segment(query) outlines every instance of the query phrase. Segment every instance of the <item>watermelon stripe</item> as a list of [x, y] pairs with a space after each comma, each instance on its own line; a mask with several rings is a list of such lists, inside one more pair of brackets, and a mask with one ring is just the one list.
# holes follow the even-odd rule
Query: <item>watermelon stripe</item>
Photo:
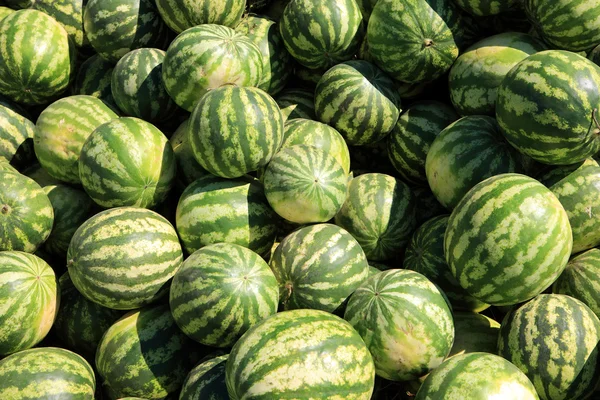
[[315, 120], [317, 119], [315, 111], [314, 98], [314, 93], [308, 90], [302, 89], [286, 89], [278, 95], [275, 99], [282, 112], [285, 121], [286, 121], [296, 118], [302, 118], [310, 120]]
[[8, 107], [0, 104], [0, 156], [19, 168], [28, 165], [34, 157], [33, 150], [33, 140], [35, 132], [35, 125], [28, 119], [22, 116]]
[[156, 4], [161, 16], [167, 25], [178, 34], [192, 27], [203, 24], [213, 24], [222, 25], [233, 28], [240, 22], [246, 5], [246, 0], [221, 0], [217, 1], [207, 0], [198, 0], [191, 2], [183, 0], [156, 0]]
[[192, 400], [201, 400], [205, 399], [216, 400], [229, 400], [225, 377], [226, 362], [229, 355], [221, 355], [203, 362], [196, 366], [189, 374], [184, 382], [180, 396], [181, 399]]
[[88, 95], [99, 98], [111, 107], [116, 107], [111, 90], [111, 79], [114, 66], [112, 62], [105, 60], [96, 53], [80, 65], [75, 79], [71, 88], [72, 95]]
[[72, 41], [78, 48], [89, 44], [83, 30], [83, 12], [84, 0], [33, 0], [32, 8], [43, 12], [49, 15], [59, 22], [64, 28]]
[[584, 303], [598, 316], [600, 316], [600, 282], [598, 278], [600, 266], [600, 250], [595, 248], [578, 255], [570, 260], [562, 274], [554, 284], [552, 290], [553, 293], [567, 295], [576, 298]]

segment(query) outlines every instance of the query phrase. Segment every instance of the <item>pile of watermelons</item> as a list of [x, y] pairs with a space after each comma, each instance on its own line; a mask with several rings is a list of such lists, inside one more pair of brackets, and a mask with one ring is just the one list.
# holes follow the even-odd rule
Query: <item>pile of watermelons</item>
[[0, 400], [87, 399], [274, 400], [278, 399], [565, 400], [600, 398], [600, 319], [600, 66], [600, 0], [0, 0]]

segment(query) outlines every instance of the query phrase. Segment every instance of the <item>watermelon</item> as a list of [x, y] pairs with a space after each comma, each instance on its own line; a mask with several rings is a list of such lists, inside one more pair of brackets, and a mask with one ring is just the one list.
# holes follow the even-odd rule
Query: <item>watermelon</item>
[[391, 176], [377, 173], [367, 173], [359, 176], [351, 180], [348, 190], [348, 196], [342, 208], [335, 216], [335, 223], [349, 232], [358, 241], [369, 260], [377, 261], [388, 260], [404, 250], [416, 225], [415, 206], [415, 199], [408, 186], [401, 181]]
[[52, 347], [41, 347], [16, 353], [0, 361], [0, 398], [14, 400], [55, 399], [78, 399], [93, 400], [96, 385], [94, 372], [90, 364], [79, 355], [64, 349]]
[[99, 126], [88, 138], [83, 145], [79, 160], [79, 173], [84, 189], [95, 202], [104, 207], [132, 206], [152, 208], [164, 201], [175, 182], [176, 164], [172, 148], [164, 134], [153, 125], [140, 119], [129, 117], [125, 117], [107, 122]]
[[207, 24], [190, 28], [176, 38], [168, 48], [163, 64], [163, 82], [168, 93], [179, 106], [188, 111], [193, 111], [195, 106], [204, 95], [211, 90], [226, 84], [234, 84], [242, 86], [258, 86], [263, 76], [263, 58], [259, 47], [246, 36], [227, 27], [213, 24]]
[[502, 321], [498, 343], [498, 354], [513, 363], [525, 373], [533, 383], [541, 400], [576, 399], [586, 399], [593, 392], [600, 378], [600, 367], [598, 363], [598, 344], [600, 340], [600, 321], [590, 308], [580, 301], [569, 296], [557, 294], [542, 294], [519, 308], [511, 311]]
[[557, 0], [550, 8], [544, 0], [527, 0], [523, 2], [528, 17], [541, 37], [555, 48], [560, 48], [576, 52], [591, 49], [600, 42], [600, 3], [577, 0]]
[[70, 243], [67, 255], [67, 264], [71, 280], [76, 288], [88, 299], [105, 307], [121, 310], [130, 310], [157, 301], [167, 293], [168, 287], [167, 283], [180, 266], [183, 259], [182, 249], [175, 230], [167, 220], [155, 212], [141, 208], [123, 207], [104, 211], [87, 220], [75, 233]]
[[0, 6], [0, 20], [12, 13], [16, 11], [12, 9], [7, 7]]
[[458, 119], [458, 116], [452, 107], [437, 101], [424, 101], [415, 103], [408, 108], [405, 112], [401, 114], [397, 123], [392, 130], [387, 140], [387, 147], [389, 159], [397, 172], [407, 181], [417, 184], [422, 185], [427, 183], [425, 168], [426, 157], [431, 145], [440, 132], [450, 124]]
[[481, 352], [496, 354], [497, 350], [497, 345], [500, 328], [500, 324], [496, 321], [484, 315], [473, 312], [454, 312], [453, 316], [455, 332], [454, 342], [448, 358], [468, 353]]
[[189, 140], [195, 157], [201, 166], [214, 175], [226, 178], [236, 178], [265, 166], [281, 146], [283, 135], [283, 118], [277, 104], [266, 92], [258, 88], [227, 85], [208, 92], [199, 102], [190, 117]]
[[128, 313], [109, 328], [102, 338], [96, 352], [95, 363], [99, 374], [105, 385], [109, 387], [116, 397], [137, 396], [150, 400], [162, 399], [179, 391], [187, 375], [200, 357], [199, 348], [178, 329], [167, 304], [148, 307]]
[[333, 218], [342, 207], [347, 196], [348, 179], [343, 167], [339, 164], [334, 156], [314, 146], [300, 144], [284, 148], [276, 154], [268, 165], [263, 178], [266, 197], [272, 208], [282, 217], [289, 221], [298, 223], [325, 222]]
[[201, 363], [192, 369], [183, 384], [182, 390], [179, 398], [182, 400], [202, 400], [206, 399], [215, 400], [229, 400], [229, 396], [227, 390], [225, 375], [225, 371], [228, 354], [209, 359]]
[[160, 44], [165, 42], [165, 38], [168, 30], [159, 14], [154, 1], [150, 0], [88, 0], [85, 7], [83, 20], [85, 33], [90, 43], [96, 52], [105, 59], [116, 63], [119, 59], [132, 50], [147, 47], [160, 47]]
[[64, 182], [76, 184], [81, 183], [78, 164], [81, 151], [86, 140], [97, 127], [118, 117], [110, 108], [97, 98], [85, 95], [78, 95], [63, 98], [53, 103], [42, 112], [37, 120], [34, 138], [34, 148], [37, 158], [44, 169], [53, 177]]
[[538, 174], [534, 175], [536, 179], [546, 186], [550, 188], [551, 187], [577, 170], [582, 167], [589, 166], [600, 166], [597, 161], [593, 158], [587, 158], [586, 160], [573, 164], [569, 165], [559, 166], [548, 166], [548, 169], [542, 169]]
[[59, 95], [67, 89], [74, 70], [75, 50], [65, 30], [55, 19], [40, 11], [34, 10], [19, 10], [0, 20], [0, 51], [3, 61], [0, 65], [0, 93], [17, 102], [32, 105], [45, 103]]
[[43, 169], [39, 163], [35, 163], [23, 171], [23, 175], [24, 175], [32, 179], [39, 185], [43, 188], [47, 186], [59, 185], [63, 184], [60, 181], [50, 176], [45, 169]]
[[218, 1], [208, 0], [156, 0], [156, 5], [162, 18], [169, 27], [178, 34], [190, 28], [204, 24], [213, 24], [222, 25], [233, 28], [241, 21], [246, 4], [246, 0], [222, 0]]
[[440, 365], [451, 350], [454, 337], [454, 328], [451, 310], [439, 288], [421, 274], [411, 271], [392, 269], [371, 277], [359, 286], [350, 298], [344, 316], [362, 337], [373, 356], [377, 375], [395, 381], [404, 381], [420, 377]]
[[351, 59], [357, 51], [364, 35], [361, 12], [355, 0], [324, 0], [317, 2], [310, 0], [291, 0], [285, 8], [280, 23], [280, 30], [285, 46], [291, 55], [303, 66], [313, 69], [325, 69], [344, 61]]
[[454, 310], [462, 310], [480, 312], [487, 309], [489, 305], [471, 296], [462, 288], [454, 277], [446, 261], [444, 253], [444, 236], [448, 225], [449, 215], [442, 215], [431, 218], [421, 225], [414, 233], [404, 255], [403, 269], [412, 270], [424, 275], [439, 287], [445, 293]]
[[33, 0], [32, 8], [43, 12], [49, 15], [58, 21], [64, 28], [68, 34], [70, 39], [74, 43], [76, 47], [80, 48], [89, 44], [83, 30], [83, 14], [84, 4], [88, 0]]
[[31, 164], [35, 157], [33, 146], [33, 139], [35, 132], [35, 125], [30, 120], [19, 113], [18, 110], [11, 105], [0, 102], [0, 158], [5, 159], [17, 168], [21, 169]]
[[180, 329], [189, 337], [205, 345], [217, 347], [230, 347], [250, 328], [262, 320], [277, 312], [279, 296], [278, 283], [268, 264], [257, 254], [246, 248], [235, 244], [219, 243], [203, 247], [187, 258], [175, 275], [171, 285], [169, 302], [172, 315]]
[[[548, 50], [531, 55], [516, 66], [506, 75], [499, 88], [496, 106], [496, 117], [508, 141], [521, 152], [540, 162], [553, 165], [563, 165], [576, 163], [600, 151], [600, 127], [598, 109], [600, 102], [600, 67], [580, 55], [566, 51]], [[531, 76], [537, 77], [532, 81]], [[561, 75], [554, 72], [561, 71]]]
[[312, 68], [308, 68], [300, 64], [295, 63], [294, 71], [294, 75], [299, 85], [308, 88], [313, 88], [317, 85], [319, 81], [328, 69], [329, 68], [318, 68], [314, 69]]
[[237, 32], [244, 34], [257, 45], [261, 52], [263, 61], [262, 78], [258, 87], [266, 91], [273, 96], [282, 91], [292, 75], [293, 66], [291, 57], [284, 46], [277, 24], [269, 18], [250, 15], [243, 18], [240, 24], [235, 28]]
[[367, 61], [359, 60], [352, 60], [335, 66], [326, 72], [318, 82], [315, 93], [315, 105], [316, 113], [320, 120], [336, 128], [344, 137], [349, 145], [363, 145], [376, 142], [384, 138], [396, 124], [399, 116], [401, 101], [400, 97], [395, 89], [393, 81], [387, 75], [374, 65]]
[[112, 96], [111, 85], [112, 73], [114, 69], [114, 64], [104, 59], [96, 54], [84, 61], [79, 67], [74, 81], [71, 87], [71, 91], [73, 95], [89, 95], [100, 99], [110, 106], [116, 109], [116, 105]]
[[314, 94], [312, 91], [304, 89], [284, 89], [275, 99], [281, 110], [284, 120], [285, 121], [297, 118], [302, 118], [311, 120], [315, 120], [317, 119], [315, 111]]
[[17, 251], [0, 251], [0, 308], [2, 312], [0, 316], [0, 357], [30, 348], [38, 344], [48, 333], [55, 319], [60, 300], [60, 295], [55, 274], [51, 267], [44, 261], [35, 255]]
[[226, 383], [230, 399], [235, 400], [255, 398], [287, 398], [291, 399], [308, 398], [317, 394], [335, 398], [369, 400], [373, 391], [375, 374], [372, 357], [360, 336], [347, 322], [338, 317], [320, 310], [294, 310], [276, 314], [251, 328], [234, 346], [226, 363]]
[[150, 122], [157, 122], [166, 120], [176, 112], [177, 106], [169, 96], [163, 85], [162, 76], [162, 66], [166, 53], [160, 49], [144, 48], [131, 51], [121, 58], [113, 70], [111, 81], [111, 89], [114, 100], [122, 112], [127, 115], [140, 118]]
[[468, 116], [462, 118], [446, 127], [434, 140], [427, 154], [425, 168], [428, 183], [437, 200], [444, 206], [450, 210], [454, 209], [462, 198], [473, 186], [487, 178], [503, 173], [524, 172], [522, 157], [505, 139], [496, 121], [492, 117], [484, 116]]
[[18, 174], [19, 172], [5, 159], [1, 157], [0, 158], [0, 171], [5, 171], [12, 172]]
[[358, 242], [345, 230], [335, 225], [329, 224], [317, 224], [298, 229], [284, 238], [273, 254], [270, 260], [270, 265], [279, 283], [281, 301], [285, 310], [308, 308], [332, 312], [340, 306], [368, 276], [369, 272], [366, 257]]
[[463, 10], [475, 16], [487, 16], [501, 14], [512, 10], [518, 7], [519, 0], [454, 0]]
[[513, 67], [530, 55], [545, 50], [546, 46], [539, 40], [525, 33], [508, 32], [488, 37], [480, 41], [468, 48], [465, 52], [461, 54], [452, 67], [448, 78], [451, 101], [458, 112], [462, 115], [495, 115], [495, 108], [498, 89], [502, 80]]
[[551, 285], [563, 271], [568, 261], [572, 246], [572, 234], [567, 214], [554, 194], [536, 180], [520, 174], [500, 174], [475, 185], [465, 196], [451, 214], [444, 240], [445, 256], [453, 274], [461, 286], [477, 299], [493, 305], [513, 305], [533, 298]]
[[230, 243], [240, 245], [250, 249], [260, 254], [266, 254], [272, 246], [275, 240], [277, 232], [277, 216], [269, 206], [262, 185], [255, 179], [248, 177], [243, 177], [235, 179], [225, 179], [210, 175], [205, 175], [189, 185], [180, 197], [176, 213], [176, 223], [177, 231], [185, 249], [190, 254], [207, 245], [218, 243]]
[[552, 286], [552, 293], [566, 295], [576, 298], [584, 303], [600, 318], [600, 284], [599, 279], [600, 273], [600, 249], [593, 248], [578, 255], [572, 258], [567, 265], [564, 271]]
[[32, 254], [50, 235], [54, 221], [54, 214], [51, 202], [40, 186], [30, 178], [20, 174], [8, 171], [0, 171], [0, 251], [7, 250], [24, 251]]
[[347, 175], [350, 171], [350, 156], [348, 147], [343, 137], [337, 130], [326, 124], [308, 119], [300, 118], [295, 118], [287, 121], [284, 125], [284, 136], [282, 148], [303, 144], [316, 147], [335, 157], [337, 161], [342, 167]]
[[425, 380], [414, 400], [432, 400], [436, 399], [453, 400], [474, 399], [531, 400], [539, 400], [534, 386], [524, 373], [519, 370], [515, 365], [496, 355], [482, 352], [476, 352], [456, 356], [446, 361], [430, 374]]
[[59, 278], [60, 290], [60, 305], [53, 328], [56, 337], [68, 348], [80, 354], [89, 360], [94, 360], [97, 347], [104, 333], [122, 316], [123, 312], [106, 308], [86, 299], [73, 284], [67, 271]]

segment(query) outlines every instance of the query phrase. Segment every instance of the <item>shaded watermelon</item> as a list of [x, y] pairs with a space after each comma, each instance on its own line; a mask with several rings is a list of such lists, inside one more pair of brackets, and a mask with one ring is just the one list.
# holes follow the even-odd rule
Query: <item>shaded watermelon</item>
[[190, 28], [204, 24], [213, 24], [222, 25], [233, 28], [240, 22], [246, 5], [246, 0], [222, 0], [218, 1], [208, 0], [197, 0], [193, 1], [185, 0], [156, 0], [156, 5], [162, 18], [169, 27], [178, 34]]

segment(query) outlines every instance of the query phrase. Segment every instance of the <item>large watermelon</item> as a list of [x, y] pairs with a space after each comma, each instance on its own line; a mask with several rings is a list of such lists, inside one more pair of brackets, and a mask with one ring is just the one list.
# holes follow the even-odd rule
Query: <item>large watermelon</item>
[[520, 174], [501, 174], [485, 180], [472, 188], [453, 211], [446, 230], [444, 244], [445, 256], [453, 274], [461, 286], [477, 299], [493, 305], [513, 305], [533, 298], [552, 284], [565, 268], [572, 250], [572, 234], [567, 214], [554, 194], [536, 180]]
[[230, 399], [235, 400], [261, 398], [286, 398], [290, 399], [309, 398], [318, 394], [330, 398], [339, 398], [361, 400], [369, 400], [373, 391], [375, 374], [372, 357], [360, 336], [350, 324], [338, 317], [322, 311], [314, 310], [294, 310], [276, 314], [250, 329], [233, 347], [226, 364], [226, 382]]
[[0, 251], [7, 250], [23, 251], [33, 253], [50, 235], [54, 221], [54, 214], [51, 202], [40, 186], [33, 180], [23, 175], [9, 171], [0, 171]]
[[557, 165], [574, 164], [600, 151], [600, 117], [598, 109], [600, 105], [600, 67], [580, 55], [566, 51], [548, 50], [530, 56], [521, 62], [508, 73], [499, 87], [496, 105], [496, 117], [508, 141], [520, 151], [543, 163]]
[[117, 107], [112, 96], [111, 85], [112, 73], [114, 69], [114, 64], [104, 59], [97, 54], [84, 61], [79, 67], [74, 81], [71, 87], [72, 94], [77, 95], [89, 95], [100, 99], [112, 107]]
[[569, 296], [554, 294], [542, 294], [531, 301], [507, 314], [502, 322], [498, 344], [498, 354], [510, 361], [522, 370], [534, 384], [538, 394], [542, 400], [585, 399], [593, 392], [600, 378], [600, 366], [598, 362], [598, 346], [600, 342], [600, 320], [584, 303]]
[[77, 184], [81, 183], [78, 164], [81, 151], [86, 140], [97, 127], [118, 117], [111, 109], [100, 100], [94, 97], [85, 95], [77, 95], [60, 99], [49, 106], [42, 112], [37, 120], [34, 138], [34, 148], [37, 158], [44, 169], [54, 178], [70, 183]]
[[111, 120], [99, 126], [88, 138], [82, 148], [78, 163], [81, 182], [86, 192], [95, 202], [104, 207], [132, 206], [152, 208], [164, 201], [175, 182], [176, 164], [172, 148], [168, 140], [161, 131], [151, 124], [140, 119], [129, 117]]
[[236, 178], [265, 166], [275, 154], [281, 145], [283, 138], [283, 119], [277, 103], [265, 92], [259, 88], [228, 85], [210, 91], [202, 98], [195, 108], [190, 118], [189, 137], [193, 152], [200, 165], [212, 174], [226, 178]]
[[35, 158], [33, 146], [33, 139], [35, 132], [35, 125], [27, 118], [20, 114], [16, 108], [8, 103], [4, 104], [0, 101], [0, 158], [4, 158], [17, 168], [22, 169], [30, 164]]
[[178, 34], [190, 28], [204, 24], [213, 24], [222, 25], [233, 28], [240, 22], [246, 5], [246, 0], [221, 0], [217, 1], [211, 0], [156, 0], [156, 5], [162, 18], [169, 27]]
[[69, 247], [67, 256], [69, 273], [74, 286], [88, 299], [109, 308], [125, 310], [137, 308], [156, 301], [165, 295], [169, 289], [167, 283], [180, 266], [183, 258], [181, 246], [175, 230], [169, 222], [157, 213], [144, 209], [128, 207], [123, 207], [104, 211], [94, 216], [84, 223], [75, 233]]
[[400, 113], [401, 100], [392, 80], [382, 71], [370, 62], [361, 60], [353, 60], [337, 65], [326, 72], [318, 82], [315, 93], [315, 107], [317, 115], [321, 121], [334, 127], [342, 134], [350, 145], [362, 145], [376, 142], [384, 138], [396, 124]]
[[226, 243], [219, 243], [204, 247], [187, 258], [175, 275], [171, 285], [169, 303], [173, 317], [181, 330], [189, 337], [203, 344], [218, 347], [230, 347], [250, 328], [262, 320], [277, 312], [279, 296], [278, 283], [268, 264], [257, 254], [239, 245]]
[[[60, 300], [60, 295], [55, 274], [51, 267], [43, 260], [34, 255], [17, 251], [0, 251], [0, 311], [0, 357], [6, 355], [30, 348], [36, 345], [48, 334], [56, 317]], [[0, 382], [4, 379], [0, 378]]]
[[280, 23], [280, 30], [285, 46], [293, 57], [303, 66], [313, 69], [320, 69], [327, 68], [352, 58], [359, 48], [364, 32], [361, 12], [355, 0], [322, 0], [318, 2], [311, 0], [291, 0], [285, 8]]
[[346, 230], [331, 224], [318, 224], [298, 229], [284, 238], [274, 252], [270, 260], [270, 265], [279, 283], [281, 301], [285, 310], [304, 308], [318, 309], [331, 312], [337, 309], [369, 275], [369, 270], [367, 260], [358, 242]]
[[197, 103], [207, 92], [226, 84], [233, 84], [243, 86], [258, 86], [263, 76], [263, 61], [262, 54], [258, 46], [247, 37], [225, 26], [206, 24], [191, 28], [182, 33], [172, 42], [167, 51], [163, 66], [163, 82], [168, 93], [179, 106], [191, 112]]
[[281, 110], [284, 120], [285, 121], [297, 118], [302, 118], [311, 120], [315, 120], [317, 119], [315, 111], [314, 94], [312, 90], [291, 88], [283, 90], [275, 99]]
[[8, 400], [27, 400], [50, 399], [81, 400], [93, 400], [96, 384], [94, 372], [90, 364], [79, 355], [64, 349], [52, 347], [41, 347], [16, 353], [0, 361], [0, 398]]
[[64, 92], [68, 86], [74, 69], [75, 57], [75, 48], [70, 40], [66, 31], [55, 19], [40, 11], [34, 10], [19, 10], [0, 20], [0, 52], [2, 59], [0, 66], [0, 93], [17, 102], [28, 104], [43, 104]]
[[454, 339], [454, 328], [451, 309], [440, 289], [424, 276], [413, 271], [392, 269], [373, 276], [359, 286], [350, 298], [344, 316], [363, 338], [373, 357], [377, 374], [386, 379], [404, 381], [420, 377], [440, 365], [451, 350]]
[[351, 180], [348, 190], [348, 196], [343, 206], [335, 216], [335, 223], [349, 232], [358, 241], [369, 260], [378, 261], [389, 260], [404, 250], [416, 226], [416, 219], [415, 212], [416, 206], [414, 197], [408, 186], [401, 181], [391, 176], [377, 173], [367, 173], [359, 176]]
[[192, 369], [184, 382], [180, 396], [180, 400], [202, 400], [206, 399], [215, 400], [229, 400], [229, 396], [227, 390], [225, 375], [226, 363], [228, 354], [208, 359]]
[[49, 15], [55, 19], [63, 26], [72, 42], [79, 48], [89, 44], [88, 40], [84, 33], [83, 26], [83, 14], [84, 6], [87, 0], [33, 0], [32, 8], [39, 10]]
[[270, 207], [265, 196], [263, 186], [255, 179], [248, 177], [243, 177], [235, 179], [223, 179], [209, 174], [200, 178], [188, 186], [181, 196], [177, 205], [176, 220], [177, 231], [186, 250], [191, 253], [207, 245], [225, 242], [244, 246], [262, 255], [268, 252], [274, 243], [278, 228], [277, 224], [278, 220], [277, 216]]

